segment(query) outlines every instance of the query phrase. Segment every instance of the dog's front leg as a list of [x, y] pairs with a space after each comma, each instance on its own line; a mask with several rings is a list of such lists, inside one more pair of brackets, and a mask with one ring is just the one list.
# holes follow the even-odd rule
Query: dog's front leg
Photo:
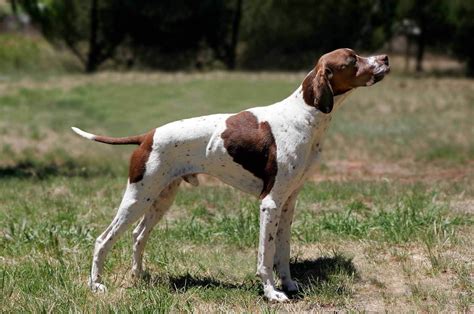
[[279, 222], [282, 202], [268, 194], [262, 201], [260, 207], [260, 228], [258, 254], [257, 274], [262, 280], [264, 292], [264, 296], [270, 301], [274, 301], [281, 302], [288, 301], [288, 297], [283, 292], [276, 290], [273, 275], [273, 262], [274, 262], [276, 234]]
[[287, 292], [296, 292], [298, 289], [298, 285], [291, 277], [289, 264], [290, 256], [291, 227], [296, 203], [297, 197], [300, 189], [298, 189], [292, 193], [282, 208], [281, 216], [279, 222], [276, 240], [275, 267], [280, 277], [282, 285], [282, 289]]

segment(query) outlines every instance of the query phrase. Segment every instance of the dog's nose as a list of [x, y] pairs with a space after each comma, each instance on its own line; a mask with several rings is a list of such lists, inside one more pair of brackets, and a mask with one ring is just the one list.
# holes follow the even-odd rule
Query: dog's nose
[[379, 57], [382, 62], [387, 66], [389, 66], [389, 59], [387, 55], [382, 55]]

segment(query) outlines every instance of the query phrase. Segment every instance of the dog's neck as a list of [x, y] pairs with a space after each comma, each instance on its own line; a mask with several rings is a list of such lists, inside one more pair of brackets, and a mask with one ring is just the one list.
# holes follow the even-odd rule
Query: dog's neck
[[314, 125], [318, 125], [332, 119], [332, 115], [341, 107], [343, 102], [352, 91], [352, 90], [340, 95], [334, 97], [333, 105], [333, 109], [330, 113], [326, 114], [322, 112], [313, 106], [307, 104], [303, 97], [303, 92], [301, 84], [285, 101], [293, 105], [291, 107], [295, 106], [301, 109], [304, 113], [305, 118], [309, 122]]
[[326, 114], [322, 112], [315, 107], [307, 104], [304, 99], [303, 96], [302, 86], [299, 86], [297, 90], [288, 97], [283, 102], [285, 110], [289, 110], [288, 114], [289, 118], [293, 115], [295, 110], [300, 112], [301, 116], [293, 123], [300, 124], [300, 128], [308, 128], [312, 129], [311, 131], [307, 130], [312, 134], [311, 141], [317, 142], [321, 141], [329, 126], [333, 113], [339, 109], [346, 98], [350, 93], [350, 91], [334, 97], [334, 102], [333, 109], [330, 113]]
[[[305, 99], [304, 101], [303, 94], [302, 85], [300, 85], [287, 99], [294, 101], [292, 102], [297, 102], [298, 104], [304, 106], [309, 108], [307, 109], [314, 109], [315, 112], [320, 110], [318, 110], [313, 106], [306, 104]], [[340, 95], [334, 96], [334, 103], [332, 111], [329, 113], [323, 115], [329, 116], [333, 114], [335, 112], [341, 107], [342, 103], [353, 90], [354, 89], [352, 89]]]
[[333, 109], [331, 113], [337, 111], [341, 106], [343, 102], [347, 97], [350, 93], [351, 94], [354, 89], [353, 89], [346, 92], [345, 93], [334, 97], [334, 105]]

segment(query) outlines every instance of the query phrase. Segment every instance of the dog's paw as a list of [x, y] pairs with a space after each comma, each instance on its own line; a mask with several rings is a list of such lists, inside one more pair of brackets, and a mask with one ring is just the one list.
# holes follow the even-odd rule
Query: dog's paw
[[282, 285], [282, 289], [287, 292], [292, 293], [298, 292], [299, 288], [299, 287], [296, 281], [292, 280], [291, 280], [284, 282]]
[[264, 295], [266, 299], [270, 302], [287, 302], [290, 300], [289, 299], [286, 295], [286, 294], [277, 290], [272, 287], [270, 287], [264, 289]]
[[89, 285], [92, 292], [95, 293], [107, 293], [107, 289], [105, 285], [100, 283], [90, 283]]
[[137, 267], [132, 267], [131, 274], [131, 276], [132, 280], [136, 281], [141, 279], [143, 277], [144, 273], [142, 269]]
[[141, 281], [143, 281], [147, 282], [151, 280], [151, 275], [148, 271], [144, 270], [132, 269], [131, 276], [131, 278], [132, 282], [137, 283]]

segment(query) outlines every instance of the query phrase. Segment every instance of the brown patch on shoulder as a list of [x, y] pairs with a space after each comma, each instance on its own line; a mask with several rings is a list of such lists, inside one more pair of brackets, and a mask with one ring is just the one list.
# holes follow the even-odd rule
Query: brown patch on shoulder
[[233, 159], [237, 163], [257, 177], [263, 180], [263, 188], [259, 197], [264, 198], [270, 191], [274, 184], [277, 172], [276, 149], [276, 143], [270, 126], [268, 122], [260, 122], [259, 124], [255, 115], [248, 111], [244, 111], [230, 117], [226, 121], [227, 129], [220, 135], [224, 141], [224, 146], [229, 154]]
[[146, 163], [152, 150], [153, 138], [155, 131], [155, 129], [143, 135], [143, 140], [138, 148], [133, 152], [130, 160], [129, 175], [129, 183], [136, 183], [142, 180], [146, 169]]

